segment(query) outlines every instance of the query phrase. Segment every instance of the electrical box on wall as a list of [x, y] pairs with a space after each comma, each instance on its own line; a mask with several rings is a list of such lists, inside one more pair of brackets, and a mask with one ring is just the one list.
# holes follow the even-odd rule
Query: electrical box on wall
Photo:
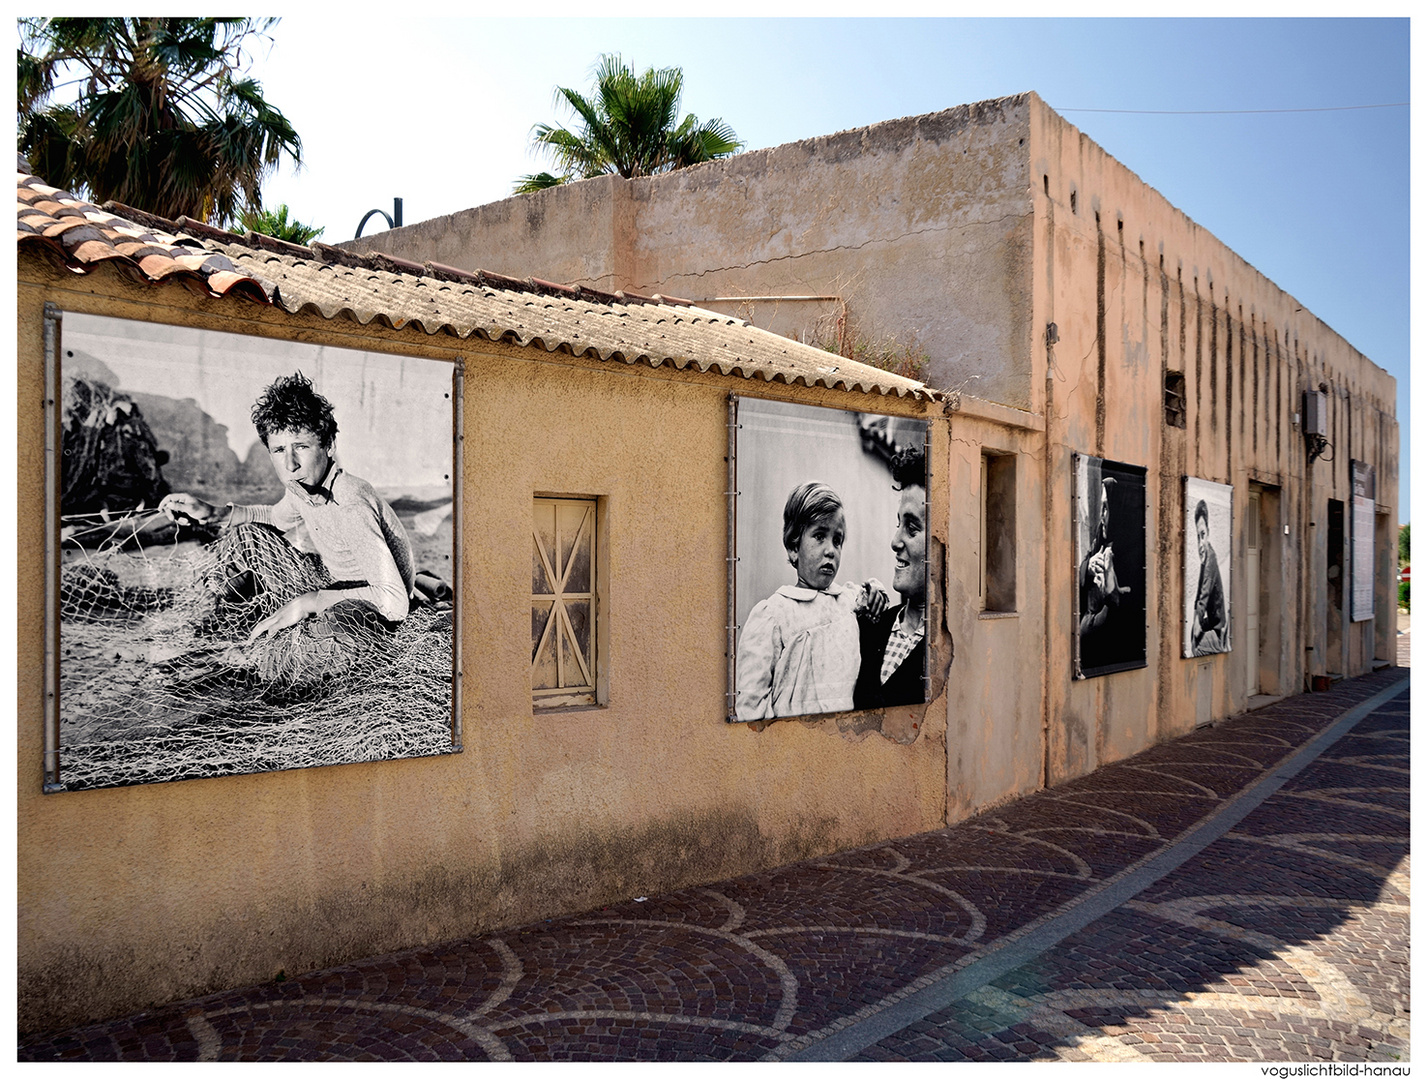
[[1308, 435], [1327, 435], [1327, 394], [1318, 390], [1305, 390], [1304, 395], [1303, 418], [1303, 434]]

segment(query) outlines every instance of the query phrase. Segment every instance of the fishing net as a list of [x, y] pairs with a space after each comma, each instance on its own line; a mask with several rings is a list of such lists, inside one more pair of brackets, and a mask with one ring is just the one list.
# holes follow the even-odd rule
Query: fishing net
[[275, 530], [255, 525], [234, 526], [210, 542], [135, 543], [153, 517], [118, 536], [114, 527], [100, 546], [64, 543], [60, 578], [60, 780], [68, 790], [448, 753], [454, 749], [452, 730], [453, 640], [450, 592], [416, 606], [400, 625], [387, 624], [365, 600], [343, 600], [326, 611], [249, 643], [252, 629], [296, 595], [333, 586], [319, 560], [290, 546]]

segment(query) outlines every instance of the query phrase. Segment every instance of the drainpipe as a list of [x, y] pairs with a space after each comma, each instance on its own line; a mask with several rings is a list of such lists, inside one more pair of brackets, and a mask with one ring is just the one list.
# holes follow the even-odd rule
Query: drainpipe
[[1051, 720], [1050, 711], [1052, 676], [1051, 642], [1056, 631], [1052, 618], [1053, 606], [1053, 563], [1048, 553], [1056, 547], [1053, 538], [1055, 471], [1053, 433], [1055, 364], [1054, 347], [1060, 338], [1054, 321], [1055, 285], [1055, 201], [1048, 196], [1045, 200], [1045, 219], [1047, 320], [1043, 337], [1045, 352], [1045, 378], [1043, 414], [1043, 635], [1045, 640], [1041, 700], [1042, 731], [1042, 764], [1041, 789], [1049, 787], [1051, 744]]
[[1052, 669], [1050, 642], [1054, 631], [1052, 621], [1052, 600], [1053, 584], [1052, 561], [1047, 552], [1054, 547], [1052, 540], [1054, 508], [1053, 500], [1054, 453], [1051, 426], [1054, 415], [1052, 400], [1054, 384], [1054, 346], [1059, 337], [1055, 323], [1048, 321], [1045, 332], [1046, 368], [1043, 410], [1043, 519], [1043, 626], [1047, 647], [1043, 649], [1044, 665], [1041, 699], [1042, 731], [1042, 766], [1041, 789], [1049, 787], [1050, 765], [1050, 693]]

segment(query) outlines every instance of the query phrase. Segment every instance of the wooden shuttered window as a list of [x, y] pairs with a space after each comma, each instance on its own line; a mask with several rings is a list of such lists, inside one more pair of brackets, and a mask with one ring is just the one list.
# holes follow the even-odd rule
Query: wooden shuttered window
[[532, 601], [532, 688], [535, 707], [596, 704], [597, 689], [597, 603], [596, 581], [597, 503], [596, 499], [538, 498], [534, 499]]

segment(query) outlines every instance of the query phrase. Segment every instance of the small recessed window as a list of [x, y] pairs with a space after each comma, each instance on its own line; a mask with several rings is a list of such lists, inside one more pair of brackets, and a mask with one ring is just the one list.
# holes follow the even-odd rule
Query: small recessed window
[[1164, 393], [1165, 423], [1169, 426], [1184, 429], [1186, 424], [1185, 378], [1183, 374], [1178, 372], [1167, 372], [1165, 376]]
[[1070, 193], [1070, 207], [1073, 214], [1077, 213], [1077, 193], [1073, 188]]
[[599, 615], [597, 582], [598, 500], [591, 498], [535, 498], [534, 503], [532, 599], [532, 701], [537, 708], [597, 704], [599, 655], [597, 625]]
[[980, 578], [981, 607], [984, 612], [1016, 612], [1016, 456], [1007, 453], [984, 452], [982, 456], [980, 534], [981, 547]]

